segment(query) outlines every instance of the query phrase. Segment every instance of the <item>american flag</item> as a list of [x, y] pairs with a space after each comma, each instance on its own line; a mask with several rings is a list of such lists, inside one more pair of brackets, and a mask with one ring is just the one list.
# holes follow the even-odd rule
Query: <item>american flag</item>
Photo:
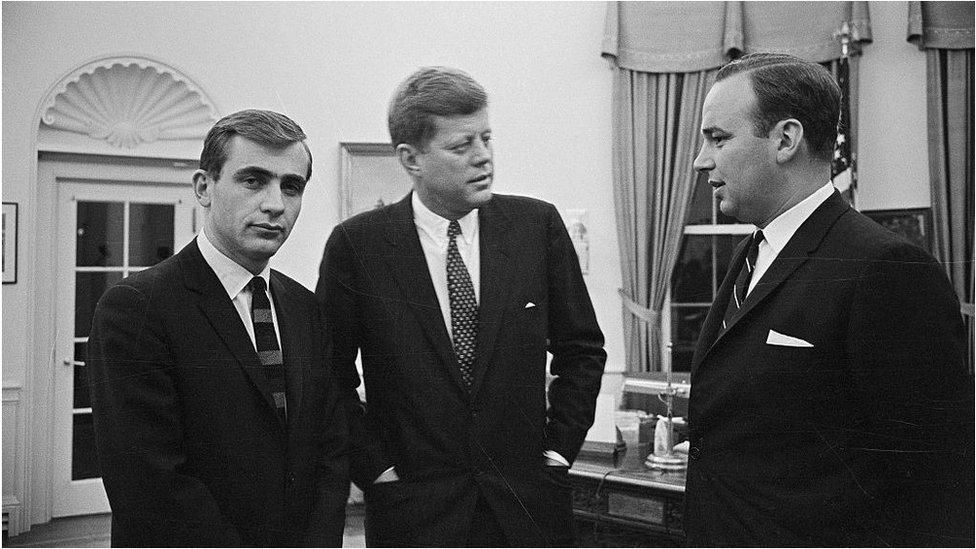
[[841, 91], [841, 104], [837, 138], [831, 165], [831, 181], [853, 208], [855, 204], [855, 194], [857, 179], [855, 159], [852, 151], [851, 134], [849, 66], [848, 58], [845, 54], [840, 59], [837, 78]]

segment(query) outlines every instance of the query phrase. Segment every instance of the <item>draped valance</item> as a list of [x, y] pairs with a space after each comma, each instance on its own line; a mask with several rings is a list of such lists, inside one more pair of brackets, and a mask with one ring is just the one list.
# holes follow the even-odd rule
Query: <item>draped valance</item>
[[909, 5], [908, 30], [908, 41], [914, 43], [921, 49], [974, 49], [974, 2], [912, 1]]
[[851, 25], [852, 43], [864, 43], [872, 41], [867, 1], [833, 2], [608, 2], [602, 54], [615, 61], [618, 67], [638, 71], [656, 73], [673, 73], [692, 72], [716, 68], [729, 61], [731, 53], [761, 51], [786, 53], [817, 62], [833, 60], [841, 56], [840, 41], [834, 36], [845, 21]]

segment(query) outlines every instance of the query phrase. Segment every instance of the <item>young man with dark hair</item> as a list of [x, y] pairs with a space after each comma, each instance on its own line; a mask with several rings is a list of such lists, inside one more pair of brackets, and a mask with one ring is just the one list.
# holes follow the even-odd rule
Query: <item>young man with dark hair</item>
[[[591, 424], [605, 361], [603, 341], [567, 230], [553, 205], [531, 198], [491, 194], [494, 170], [486, 94], [480, 85], [463, 72], [434, 66], [416, 71], [396, 91], [389, 110], [390, 133], [401, 165], [413, 179], [413, 191], [398, 203], [356, 216], [338, 225], [327, 242], [317, 288], [336, 343], [335, 360], [351, 411], [352, 478], [366, 492], [366, 544], [374, 546], [572, 546], [574, 533], [568, 470]], [[356, 368], [357, 353], [361, 353], [367, 403], [361, 404], [354, 389], [361, 383]], [[549, 370], [553, 377], [547, 389], [547, 351], [553, 355]]]
[[722, 69], [704, 101], [701, 132], [705, 138], [694, 167], [707, 173], [722, 212], [760, 229], [740, 244], [703, 326], [692, 363], [685, 529], [691, 546], [971, 546], [973, 542], [973, 383], [965, 363], [966, 339], [958, 301], [940, 265], [929, 254], [889, 232], [851, 208], [830, 184], [830, 151], [835, 139], [840, 94], [828, 71], [818, 64], [781, 54], [750, 54]]
[[112, 512], [112, 546], [341, 546], [348, 486], [347, 423], [330, 370], [330, 348], [313, 294], [295, 281], [270, 268], [269, 261], [286, 240], [300, 212], [303, 194], [311, 171], [311, 157], [301, 128], [282, 114], [248, 109], [223, 118], [209, 131], [192, 187], [205, 212], [203, 231], [176, 255], [125, 279], [108, 290], [97, 305], [88, 347], [92, 402], [99, 461]]

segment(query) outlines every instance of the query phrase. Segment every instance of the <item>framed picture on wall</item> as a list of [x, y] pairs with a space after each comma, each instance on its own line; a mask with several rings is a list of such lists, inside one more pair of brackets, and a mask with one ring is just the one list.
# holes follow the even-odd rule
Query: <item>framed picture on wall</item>
[[400, 200], [409, 192], [412, 186], [412, 181], [400, 165], [393, 148], [389, 143], [359, 143], [341, 142], [340, 147], [340, 215], [343, 220], [359, 213], [387, 205]]
[[907, 240], [931, 253], [933, 249], [932, 238], [931, 212], [929, 208], [916, 208], [914, 209], [902, 209], [884, 210], [862, 211], [862, 213], [889, 230], [901, 236]]
[[18, 204], [13, 202], [2, 202], [2, 284], [13, 284], [17, 282], [18, 213]]

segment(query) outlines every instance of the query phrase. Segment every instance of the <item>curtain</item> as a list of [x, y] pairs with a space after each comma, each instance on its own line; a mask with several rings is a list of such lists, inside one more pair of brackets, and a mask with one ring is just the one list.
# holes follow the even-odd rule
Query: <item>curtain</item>
[[[850, 23], [853, 47], [871, 41], [867, 2], [608, 2], [602, 54], [611, 61], [614, 72], [613, 119], [613, 182], [622, 275], [622, 311], [628, 372], [661, 371], [662, 348], [661, 315], [684, 230], [685, 218], [697, 177], [691, 165], [701, 143], [699, 128], [702, 102], [719, 68], [732, 58], [752, 50], [788, 53], [819, 62], [829, 62], [840, 58], [840, 43], [834, 35], [845, 21]], [[856, 82], [856, 63], [851, 64], [851, 81]]]
[[974, 53], [974, 8], [973, 2], [910, 2], [908, 39], [927, 54], [927, 108], [931, 199], [936, 257], [943, 263], [960, 300], [970, 334], [970, 372], [973, 365], [973, 317], [974, 211], [976, 204], [974, 197]]
[[700, 143], [701, 105], [718, 69], [687, 73], [655, 74], [623, 69], [616, 72], [614, 85], [613, 122], [616, 129], [613, 142], [614, 194], [622, 269], [621, 297], [623, 302], [624, 330], [628, 371], [660, 370], [661, 344], [661, 313], [683, 233], [685, 215], [693, 193], [696, 176], [692, 164]]

